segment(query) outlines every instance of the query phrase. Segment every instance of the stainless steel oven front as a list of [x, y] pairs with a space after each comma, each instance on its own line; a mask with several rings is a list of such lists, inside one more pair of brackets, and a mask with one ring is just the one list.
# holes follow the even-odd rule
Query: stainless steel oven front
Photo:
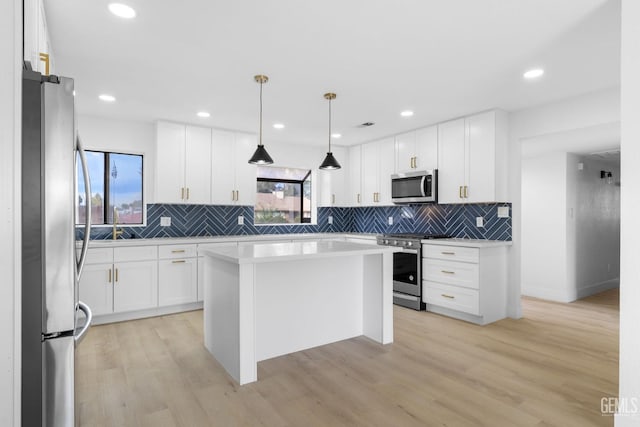
[[421, 244], [420, 240], [414, 240], [383, 237], [378, 237], [378, 244], [389, 246], [395, 246], [404, 248], [401, 252], [397, 252], [393, 254], [393, 300], [395, 304], [418, 310], [422, 310], [426, 307], [422, 301], [421, 252]]

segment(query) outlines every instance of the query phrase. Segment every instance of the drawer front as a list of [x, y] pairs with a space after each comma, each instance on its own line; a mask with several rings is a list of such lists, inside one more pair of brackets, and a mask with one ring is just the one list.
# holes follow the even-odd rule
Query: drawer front
[[197, 244], [187, 244], [185, 245], [163, 245], [158, 247], [159, 259], [167, 259], [188, 258], [192, 258], [197, 256]]
[[447, 246], [423, 244], [423, 258], [432, 258], [445, 260], [458, 261], [477, 263], [479, 262], [479, 248], [473, 248], [453, 246]]
[[141, 246], [137, 247], [122, 247], [114, 248], [114, 261], [117, 262], [140, 261], [157, 260], [157, 255], [158, 253], [157, 246]]
[[462, 262], [447, 261], [435, 259], [424, 258], [422, 262], [422, 279], [429, 281], [443, 283], [475, 289], [479, 289], [479, 268], [478, 264], [474, 264]]
[[475, 315], [480, 315], [479, 304], [479, 291], [465, 288], [427, 281], [423, 281], [423, 302]]
[[[114, 248], [89, 248], [86, 257], [85, 264], [98, 264], [113, 263], [114, 255]], [[80, 252], [78, 249], [78, 255]]]

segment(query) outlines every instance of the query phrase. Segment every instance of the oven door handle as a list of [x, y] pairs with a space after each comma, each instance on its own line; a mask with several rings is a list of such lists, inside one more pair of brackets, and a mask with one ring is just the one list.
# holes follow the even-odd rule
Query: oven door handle
[[414, 249], [402, 248], [403, 250], [403, 252], [410, 253], [418, 255], [419, 253], [419, 249]]

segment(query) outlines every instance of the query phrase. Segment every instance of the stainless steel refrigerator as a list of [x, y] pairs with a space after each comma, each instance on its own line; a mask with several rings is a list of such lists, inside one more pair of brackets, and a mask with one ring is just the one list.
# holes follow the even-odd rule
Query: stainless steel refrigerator
[[[71, 426], [75, 425], [74, 388], [74, 350], [90, 326], [91, 314], [90, 308], [78, 300], [78, 283], [87, 249], [91, 217], [90, 188], [86, 164], [76, 131], [74, 104], [74, 81], [68, 78], [43, 75], [24, 69], [22, 91], [22, 350], [22, 426]], [[76, 251], [75, 223], [76, 209], [85, 209], [86, 223], [82, 250]], [[76, 161], [81, 161], [86, 194], [76, 195]], [[83, 203], [76, 206], [77, 197], [83, 198]]]

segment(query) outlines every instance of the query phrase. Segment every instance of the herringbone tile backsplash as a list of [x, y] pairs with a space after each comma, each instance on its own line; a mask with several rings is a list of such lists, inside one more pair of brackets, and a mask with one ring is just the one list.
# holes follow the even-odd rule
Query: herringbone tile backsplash
[[[454, 237], [501, 240], [512, 240], [511, 218], [497, 218], [497, 210], [499, 206], [510, 206], [510, 204], [495, 204], [436, 205], [420, 204], [396, 206], [339, 208], [334, 207], [318, 208], [317, 225], [288, 225], [254, 226], [253, 206], [223, 206], [152, 204], [147, 206], [147, 225], [143, 227], [123, 227], [126, 238], [190, 237], [201, 236], [274, 234], [348, 232], [377, 233], [429, 233], [448, 234]], [[107, 239], [111, 237], [111, 227], [92, 227], [91, 239]], [[171, 226], [160, 227], [160, 217], [171, 217]], [[484, 227], [476, 227], [476, 217], [484, 217]], [[237, 225], [239, 215], [244, 216], [244, 226]], [[333, 224], [328, 224], [328, 216], [333, 216]], [[388, 217], [393, 217], [393, 225], [388, 225]], [[80, 230], [77, 238], [82, 238]]]

